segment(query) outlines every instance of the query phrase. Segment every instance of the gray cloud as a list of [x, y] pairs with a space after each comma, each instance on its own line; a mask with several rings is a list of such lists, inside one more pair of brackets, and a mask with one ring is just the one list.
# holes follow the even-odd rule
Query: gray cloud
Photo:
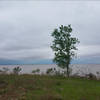
[[0, 59], [34, 59], [53, 58], [53, 53], [50, 47], [52, 44], [53, 37], [52, 39], [51, 34], [54, 28], [58, 28], [61, 25], [66, 25], [71, 24], [73, 29], [72, 36], [76, 37], [80, 40], [80, 44], [78, 45], [77, 45], [79, 50], [77, 52], [79, 57], [84, 56], [95, 56], [100, 55], [99, 50], [100, 52], [100, 38], [99, 40], [100, 34], [99, 35], [100, 29], [100, 27], [99, 29], [100, 23], [100, 2], [96, 1], [80, 1], [82, 2], [76, 1], [77, 2], [69, 1], [28, 1], [3, 1], [1, 2], [0, 3], [0, 56], [1, 54]]

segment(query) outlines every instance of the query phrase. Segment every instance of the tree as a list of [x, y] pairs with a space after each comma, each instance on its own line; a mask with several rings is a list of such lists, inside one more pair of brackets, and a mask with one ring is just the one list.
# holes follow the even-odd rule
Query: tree
[[53, 62], [57, 63], [58, 66], [64, 69], [68, 69], [65, 71], [67, 71], [67, 75], [69, 78], [69, 65], [73, 57], [76, 57], [76, 54], [74, 50], [78, 50], [75, 45], [75, 44], [81, 42], [79, 41], [78, 40], [78, 39], [71, 37], [70, 32], [71, 34], [72, 30], [71, 25], [65, 26], [61, 25], [61, 28], [60, 26], [58, 31], [58, 29], [54, 29], [54, 30], [51, 36], [53, 36], [54, 40], [52, 46], [51, 47], [54, 52], [55, 58], [54, 56]]

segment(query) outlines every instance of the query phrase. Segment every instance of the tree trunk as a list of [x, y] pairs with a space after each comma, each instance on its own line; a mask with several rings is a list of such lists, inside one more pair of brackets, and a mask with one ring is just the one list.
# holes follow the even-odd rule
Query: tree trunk
[[69, 64], [67, 64], [67, 75], [69, 78]]
[[68, 53], [67, 65], [67, 75], [69, 78], [69, 68], [70, 60], [69, 49], [67, 53]]

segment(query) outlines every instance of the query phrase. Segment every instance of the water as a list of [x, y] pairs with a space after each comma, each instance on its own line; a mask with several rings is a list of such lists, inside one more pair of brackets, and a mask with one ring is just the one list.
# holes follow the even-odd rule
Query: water
[[[40, 74], [44, 73], [45, 74], [47, 69], [50, 68], [55, 68], [59, 70], [61, 69], [56, 66], [58, 65], [52, 64], [50, 65], [0, 65], [0, 70], [3, 70], [1, 69], [5, 67], [9, 68], [8, 74], [9, 72], [10, 74], [13, 70], [13, 68], [20, 66], [21, 70], [22, 69], [19, 74], [27, 74], [25, 73], [31, 74], [32, 70], [35, 70], [39, 68], [40, 70]], [[76, 72], [80, 73], [81, 76], [82, 72], [86, 74], [87, 73], [92, 73], [96, 75], [98, 75], [95, 73], [100, 72], [100, 65], [99, 64], [97, 65], [84, 65], [78, 64], [80, 65], [71, 65], [69, 66], [73, 69], [73, 73], [78, 73]]]
[[40, 74], [43, 73], [45, 73], [48, 68], [57, 68], [57, 65], [0, 65], [0, 70], [2, 70], [2, 68], [6, 67], [10, 69], [8, 72], [9, 73], [13, 72], [13, 68], [20, 66], [21, 69], [20, 74], [27, 74], [25, 73], [31, 74], [32, 70], [35, 70], [39, 68], [40, 70]]

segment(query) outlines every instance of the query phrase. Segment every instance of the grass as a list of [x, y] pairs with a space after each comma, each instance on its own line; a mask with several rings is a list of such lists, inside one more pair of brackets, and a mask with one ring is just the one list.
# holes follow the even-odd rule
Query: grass
[[48, 76], [30, 75], [17, 75], [9, 74], [11, 75], [4, 74], [0, 74], [0, 100], [100, 100], [100, 80], [83, 79], [79, 78], [74, 78], [62, 77]]

